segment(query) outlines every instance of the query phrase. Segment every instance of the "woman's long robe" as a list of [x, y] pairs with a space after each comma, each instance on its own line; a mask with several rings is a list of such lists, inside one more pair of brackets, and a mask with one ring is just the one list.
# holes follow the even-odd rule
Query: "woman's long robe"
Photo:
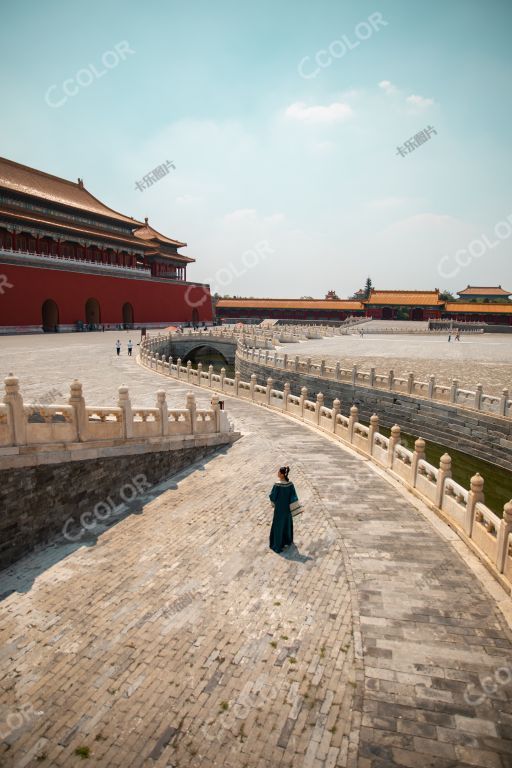
[[288, 481], [275, 483], [269, 496], [274, 505], [274, 512], [272, 524], [270, 532], [269, 546], [275, 552], [280, 553], [285, 546], [290, 546], [293, 542], [293, 520], [289, 505], [298, 499], [293, 482]]

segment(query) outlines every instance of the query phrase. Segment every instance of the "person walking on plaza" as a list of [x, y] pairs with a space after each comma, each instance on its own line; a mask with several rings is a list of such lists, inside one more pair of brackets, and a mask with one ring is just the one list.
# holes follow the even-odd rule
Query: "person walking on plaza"
[[455, 341], [459, 341], [460, 343], [460, 331], [457, 331], [455, 338]]
[[132, 352], [133, 346], [131, 339], [129, 339], [128, 342], [127, 346], [128, 352], [128, 356], [132, 356]]
[[121, 347], [121, 343], [119, 339], [116, 342], [116, 346], [117, 356], [121, 355], [120, 354]]
[[292, 512], [289, 505], [299, 501], [293, 484], [289, 479], [289, 473], [290, 469], [287, 465], [279, 469], [278, 474], [278, 482], [274, 484], [269, 497], [274, 507], [274, 511], [269, 540], [269, 546], [275, 553], [281, 553], [285, 547], [289, 547], [293, 542], [293, 523]]

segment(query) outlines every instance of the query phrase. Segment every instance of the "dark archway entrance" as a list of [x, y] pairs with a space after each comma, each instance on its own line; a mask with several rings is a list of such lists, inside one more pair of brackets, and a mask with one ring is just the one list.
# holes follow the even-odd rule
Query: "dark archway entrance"
[[122, 321], [125, 326], [129, 326], [133, 325], [134, 321], [134, 313], [132, 304], [126, 301], [122, 308]]
[[416, 321], [422, 321], [424, 320], [424, 316], [423, 309], [421, 308], [416, 307], [412, 309], [411, 318], [411, 320]]
[[48, 332], [55, 331], [59, 323], [59, 313], [58, 306], [55, 301], [51, 299], [46, 299], [42, 306], [42, 326], [44, 332]]
[[197, 309], [195, 307], [192, 312], [192, 323], [193, 325], [197, 325], [199, 322], [199, 313]]
[[85, 321], [86, 325], [97, 325], [101, 322], [101, 318], [100, 307], [98, 300], [91, 298], [86, 301], [85, 307]]
[[382, 310], [382, 319], [386, 320], [393, 319], [393, 312], [392, 308], [388, 307], [384, 307]]
[[182, 365], [185, 365], [190, 360], [194, 366], [201, 361], [203, 368], [207, 368], [210, 364], [214, 366], [214, 368], [228, 367], [229, 365], [223, 354], [219, 351], [207, 345], [200, 345], [189, 351], [182, 359]]

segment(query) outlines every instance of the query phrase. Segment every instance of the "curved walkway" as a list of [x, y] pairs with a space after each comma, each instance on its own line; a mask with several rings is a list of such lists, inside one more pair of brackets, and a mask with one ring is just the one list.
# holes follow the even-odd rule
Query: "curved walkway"
[[[75, 749], [90, 750], [90, 766], [228, 766], [246, 768], [353, 766], [359, 768], [481, 766], [508, 768], [512, 765], [512, 639], [494, 601], [445, 537], [365, 461], [305, 426], [248, 403], [228, 399], [227, 408], [244, 435], [233, 447], [161, 489], [153, 489], [140, 514], [127, 515], [85, 546], [57, 544], [27, 558], [0, 576], [0, 593], [10, 593], [0, 604], [0, 686], [2, 692], [0, 766], [81, 766]], [[165, 388], [171, 401], [182, 402], [187, 387], [136, 366], [134, 359], [113, 357], [110, 347], [98, 351], [98, 367], [84, 365], [81, 374], [87, 399], [94, 403], [111, 402], [114, 388], [125, 381], [135, 404], [152, 405], [156, 388]], [[266, 500], [276, 467], [285, 461], [292, 466], [292, 476], [308, 511], [296, 526], [296, 550], [278, 557], [266, 548], [270, 513]], [[63, 390], [62, 381], [72, 378], [74, 351], [61, 361], [59, 373], [37, 369], [37, 354], [15, 369], [23, 384], [26, 375], [38, 376], [31, 385]], [[11, 715], [24, 706], [26, 715], [20, 728]], [[208, 400], [211, 393], [195, 389], [199, 402]]]

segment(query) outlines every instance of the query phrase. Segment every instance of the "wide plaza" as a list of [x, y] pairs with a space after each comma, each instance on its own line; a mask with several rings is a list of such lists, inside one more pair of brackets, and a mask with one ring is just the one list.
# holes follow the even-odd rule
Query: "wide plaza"
[[355, 364], [366, 370], [373, 365], [378, 373], [394, 370], [396, 376], [402, 376], [414, 371], [417, 379], [428, 381], [429, 375], [434, 375], [439, 383], [450, 384], [455, 377], [461, 387], [474, 390], [477, 384], [482, 384], [484, 392], [500, 396], [504, 387], [512, 391], [512, 334], [461, 334], [461, 340], [456, 342], [453, 331], [448, 343], [448, 333], [412, 334], [379, 334], [365, 333], [361, 336], [356, 326], [348, 335], [306, 341], [294, 344], [286, 344], [282, 349], [291, 356], [311, 357], [313, 363], [325, 358], [330, 364], [339, 360], [345, 368]]
[[[14, 564], [0, 578], [2, 724], [14, 723], [13, 716], [24, 710], [23, 724], [11, 728], [1, 747], [0, 765], [11, 768], [82, 765], [115, 766], [270, 768], [277, 766], [384, 768], [392, 765], [416, 767], [486, 766], [506, 768], [512, 764], [512, 686], [498, 684], [491, 696], [482, 690], [482, 681], [510, 667], [512, 635], [502, 610], [508, 599], [456, 535], [423, 506], [360, 457], [305, 426], [245, 402], [226, 398], [226, 409], [243, 436], [233, 446], [150, 491], [135, 508], [106, 526], [99, 526], [77, 544], [60, 540]], [[134, 405], [154, 405], [156, 389], [164, 389], [171, 404], [182, 405], [188, 387], [141, 367], [126, 353], [127, 332], [20, 337], [0, 339], [2, 377], [12, 370], [19, 377], [24, 400], [40, 401], [53, 389], [65, 396], [73, 378], [81, 379], [87, 403], [114, 404], [118, 385], [127, 385]], [[287, 463], [307, 511], [296, 525], [296, 549], [281, 557], [267, 550], [271, 512], [267, 497], [279, 465]], [[194, 388], [199, 404], [209, 402], [210, 392]], [[123, 351], [118, 358], [113, 345], [120, 337]]]

